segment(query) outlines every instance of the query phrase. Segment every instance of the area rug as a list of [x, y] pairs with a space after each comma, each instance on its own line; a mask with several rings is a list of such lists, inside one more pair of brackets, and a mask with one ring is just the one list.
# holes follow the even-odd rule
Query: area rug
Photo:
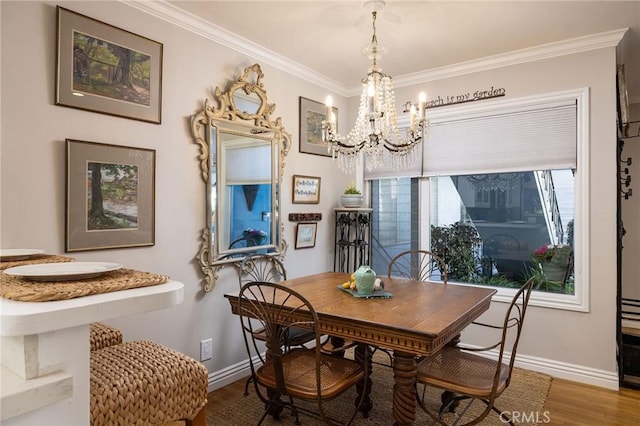
[[[536, 416], [543, 418], [543, 408], [552, 380], [550, 376], [535, 372], [515, 368], [510, 386], [497, 401], [496, 405], [503, 411], [526, 413], [524, 418], [535, 422]], [[366, 420], [359, 413], [351, 425], [389, 426], [394, 423], [392, 409], [393, 375], [390, 367], [374, 363], [372, 378], [373, 383], [372, 394], [373, 408]], [[255, 390], [251, 387], [251, 393], [217, 412], [207, 412], [207, 426], [235, 426], [256, 425], [263, 413], [263, 405], [255, 394]], [[355, 389], [330, 402], [327, 413], [338, 413], [345, 420], [352, 411], [355, 398]], [[295, 420], [286, 410], [279, 421], [275, 421], [269, 416], [264, 420], [263, 425], [294, 425]], [[440, 390], [430, 389], [427, 393], [428, 404], [434, 411], [438, 410]], [[505, 424], [496, 413], [491, 412], [481, 425], [496, 425], [501, 426]], [[417, 406], [415, 425], [425, 425], [431, 423], [425, 413]], [[465, 414], [465, 418], [484, 410], [484, 404], [475, 402]], [[308, 416], [300, 415], [301, 425], [319, 425], [324, 424]], [[523, 421], [517, 424], [528, 424]]]

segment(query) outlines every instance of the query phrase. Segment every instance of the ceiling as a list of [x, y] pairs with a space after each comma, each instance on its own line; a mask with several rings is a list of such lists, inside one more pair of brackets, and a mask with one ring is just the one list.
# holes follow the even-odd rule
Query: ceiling
[[[620, 29], [629, 28], [620, 46], [619, 53], [625, 65], [629, 96], [632, 103], [640, 103], [640, 0], [627, 1], [410, 1], [387, 0], [385, 7], [378, 8], [377, 39], [388, 50], [379, 63], [385, 73], [398, 77], [449, 66], [531, 47]], [[171, 1], [167, 3], [240, 36], [346, 87], [357, 87], [367, 71], [369, 60], [362, 52], [372, 37], [371, 2], [355, 1], [316, 1], [300, 0], [278, 1]]]

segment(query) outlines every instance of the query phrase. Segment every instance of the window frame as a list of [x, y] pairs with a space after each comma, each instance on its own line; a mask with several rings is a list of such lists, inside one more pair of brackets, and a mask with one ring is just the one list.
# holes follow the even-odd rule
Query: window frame
[[[575, 287], [574, 294], [570, 295], [538, 291], [533, 292], [529, 303], [533, 306], [582, 312], [589, 312], [590, 276], [589, 270], [590, 260], [589, 228], [590, 220], [589, 208], [590, 204], [589, 184], [590, 176], [590, 142], [589, 87], [491, 102], [491, 104], [467, 105], [456, 107], [452, 106], [429, 112], [430, 121], [444, 121], [454, 118], [462, 113], [466, 114], [494, 112], [500, 114], [511, 108], [529, 104], [533, 108], [551, 101], [566, 100], [574, 100], [576, 104], [576, 168], [574, 192], [575, 196], [574, 203], [574, 269]], [[430, 236], [430, 185], [428, 177], [419, 177], [419, 212], [420, 230], [419, 239], [420, 247], [429, 248]], [[511, 301], [517, 289], [495, 287], [499, 291], [493, 296], [494, 301], [507, 303]], [[451, 283], [451, 285], [463, 285], [487, 287], [469, 283]], [[366, 181], [367, 186], [370, 193], [370, 182]], [[428, 136], [424, 142], [429, 143]]]

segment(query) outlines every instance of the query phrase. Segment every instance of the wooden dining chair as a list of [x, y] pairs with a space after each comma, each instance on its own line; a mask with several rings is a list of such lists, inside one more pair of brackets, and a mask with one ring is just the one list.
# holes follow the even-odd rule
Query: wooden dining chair
[[[277, 258], [271, 255], [265, 254], [253, 254], [245, 257], [240, 264], [239, 277], [239, 283], [240, 287], [249, 282], [279, 282], [287, 279], [286, 270], [283, 263]], [[289, 347], [302, 345], [314, 339], [314, 335], [307, 330], [299, 329], [291, 329], [287, 337], [283, 344]]]
[[[240, 264], [238, 273], [239, 285], [241, 287], [250, 282], [279, 282], [287, 279], [286, 270], [283, 263], [277, 258], [271, 255], [265, 254], [252, 254], [245, 257]], [[298, 328], [291, 328], [283, 339], [282, 344], [288, 348], [303, 345], [313, 340], [315, 336], [311, 331]], [[249, 384], [253, 378], [250, 375], [245, 385], [245, 395], [248, 395]], [[261, 335], [257, 333], [255, 338], [260, 339]], [[267, 336], [262, 335], [263, 340]]]
[[[437, 424], [448, 425], [444, 420], [445, 413], [452, 412], [456, 414], [452, 425], [463, 421], [462, 426], [478, 424], [484, 420], [491, 411], [498, 413], [502, 422], [513, 424], [507, 413], [499, 410], [495, 404], [497, 398], [507, 389], [510, 384], [519, 341], [529, 300], [535, 281], [532, 277], [518, 290], [509, 305], [502, 325], [493, 325], [474, 322], [473, 324], [494, 329], [499, 333], [496, 343], [482, 348], [466, 347], [462, 344], [446, 346], [433, 356], [424, 358], [418, 365], [417, 383], [425, 386], [421, 395], [416, 391], [418, 404]], [[441, 398], [442, 403], [437, 414], [428, 408], [425, 397], [427, 385], [445, 390]], [[485, 407], [479, 414], [463, 417], [471, 405], [476, 400], [481, 401]], [[498, 359], [483, 357], [482, 352], [498, 350]], [[462, 400], [469, 400], [459, 413], [455, 412]], [[508, 360], [504, 353], [510, 354]]]
[[[283, 263], [276, 257], [266, 254], [253, 254], [245, 257], [239, 267], [239, 283], [240, 287], [246, 283], [255, 281], [270, 282], [279, 282], [287, 279], [286, 270]], [[337, 356], [343, 356], [345, 351], [356, 346], [355, 342], [351, 340], [333, 338], [332, 336], [324, 336], [322, 344], [323, 351]], [[289, 347], [303, 345], [308, 342], [313, 340], [314, 336], [309, 330], [291, 329], [284, 344]], [[245, 388], [246, 395], [248, 388]]]
[[[327, 401], [338, 397], [357, 384], [367, 387], [368, 356], [364, 357], [364, 363], [325, 354], [322, 350], [318, 315], [309, 301], [292, 289], [277, 283], [251, 282], [243, 286], [239, 294], [238, 311], [248, 355], [256, 393], [265, 405], [265, 411], [258, 424], [262, 423], [269, 414], [278, 420], [283, 410], [290, 409], [299, 425], [299, 413], [321, 420], [327, 424], [348, 424], [354, 419], [365, 397], [364, 391], [349, 417], [341, 422], [335, 417], [340, 413], [328, 413], [325, 407]], [[301, 328], [314, 333], [314, 341], [310, 348], [298, 347], [289, 348], [280, 344], [294, 328]], [[313, 403], [301, 406], [299, 401], [305, 401]]]
[[448, 274], [445, 262], [437, 255], [431, 251], [423, 250], [407, 250], [396, 255], [389, 263], [387, 274], [388, 278], [405, 278], [423, 281], [430, 281], [437, 280], [447, 283], [448, 279]]
[[275, 256], [267, 254], [251, 254], [244, 257], [239, 265], [238, 278], [240, 287], [249, 282], [255, 281], [278, 282], [287, 279], [286, 270], [283, 263]]

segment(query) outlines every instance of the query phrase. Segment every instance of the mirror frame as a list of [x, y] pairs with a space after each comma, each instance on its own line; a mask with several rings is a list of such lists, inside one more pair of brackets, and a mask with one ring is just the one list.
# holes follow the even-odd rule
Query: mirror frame
[[[277, 175], [274, 180], [276, 188], [272, 184], [272, 194], [275, 204], [272, 209], [275, 214], [277, 234], [275, 241], [275, 250], [269, 253], [283, 261], [288, 245], [284, 239], [284, 224], [281, 217], [281, 195], [285, 158], [291, 146], [291, 135], [285, 131], [280, 116], [272, 121], [271, 116], [275, 110], [275, 104], [269, 104], [262, 80], [264, 75], [258, 63], [245, 68], [243, 74], [224, 92], [217, 86], [214, 92], [214, 103], [205, 97], [204, 107], [191, 117], [191, 130], [194, 142], [200, 146], [199, 156], [201, 176], [206, 184], [206, 225], [202, 233], [202, 244], [197, 256], [198, 261], [205, 278], [204, 290], [208, 292], [212, 290], [218, 278], [218, 273], [221, 268], [231, 265], [238, 267], [244, 257], [225, 257], [228, 253], [220, 253], [217, 248], [216, 237], [212, 235], [211, 195], [212, 191], [211, 170], [214, 165], [220, 137], [216, 135], [215, 145], [211, 144], [212, 127], [216, 128], [215, 132], [227, 131], [261, 139], [270, 139], [276, 146], [275, 152], [278, 152], [278, 160], [272, 160], [272, 170], [277, 169]], [[234, 99], [234, 93], [242, 93], [247, 96], [257, 95], [259, 104], [255, 113], [238, 109]], [[220, 211], [220, 204], [223, 199], [221, 190], [216, 184], [216, 212]], [[220, 229], [219, 223], [220, 215], [216, 213], [213, 225], [216, 230]], [[220, 182], [220, 176], [216, 176], [216, 183]], [[221, 167], [216, 167], [216, 174], [220, 171]]]

